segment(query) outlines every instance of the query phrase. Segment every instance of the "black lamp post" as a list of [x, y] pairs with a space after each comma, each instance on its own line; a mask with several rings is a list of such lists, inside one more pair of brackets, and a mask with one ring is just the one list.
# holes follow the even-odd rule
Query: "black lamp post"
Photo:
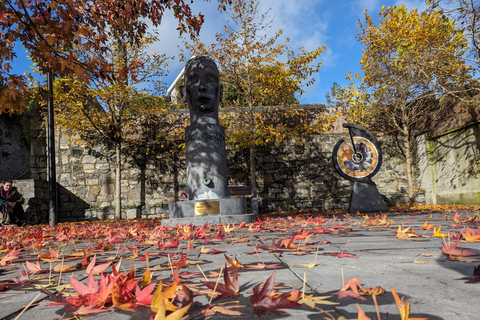
[[56, 173], [55, 150], [55, 137], [54, 122], [53, 99], [53, 77], [51, 72], [47, 72], [47, 87], [49, 94], [47, 105], [47, 122], [48, 128], [47, 132], [48, 136], [48, 148], [47, 152], [49, 168], [48, 173], [49, 171], [49, 225], [53, 227], [57, 224], [56, 207]]

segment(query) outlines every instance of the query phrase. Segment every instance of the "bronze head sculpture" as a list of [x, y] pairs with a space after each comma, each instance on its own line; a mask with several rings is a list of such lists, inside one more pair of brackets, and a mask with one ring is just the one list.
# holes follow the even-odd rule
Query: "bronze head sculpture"
[[180, 92], [184, 101], [188, 104], [190, 113], [191, 125], [218, 124], [218, 105], [222, 98], [223, 90], [219, 80], [219, 72], [216, 64], [211, 58], [204, 56], [201, 56], [190, 59], [186, 64], [184, 77], [185, 81], [185, 85], [180, 88]]

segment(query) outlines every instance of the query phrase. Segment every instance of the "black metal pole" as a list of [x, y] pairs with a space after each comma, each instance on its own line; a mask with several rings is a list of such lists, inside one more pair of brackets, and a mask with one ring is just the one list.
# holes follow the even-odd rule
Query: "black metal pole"
[[54, 122], [53, 99], [53, 77], [51, 72], [48, 72], [47, 77], [47, 85], [49, 96], [47, 104], [48, 130], [48, 144], [49, 184], [49, 225], [53, 227], [57, 224], [56, 207], [56, 174], [55, 151], [55, 139]]

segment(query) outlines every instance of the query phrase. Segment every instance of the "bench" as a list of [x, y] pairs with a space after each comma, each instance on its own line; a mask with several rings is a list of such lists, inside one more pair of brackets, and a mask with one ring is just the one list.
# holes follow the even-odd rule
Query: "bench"
[[[248, 199], [250, 199], [251, 211], [254, 215], [258, 215], [258, 201], [256, 197], [252, 194], [252, 190], [251, 186], [228, 186], [228, 196], [231, 197], [237, 197], [242, 196]], [[188, 190], [189, 189], [185, 188], [181, 190], [181, 195], [182, 199], [188, 199]]]

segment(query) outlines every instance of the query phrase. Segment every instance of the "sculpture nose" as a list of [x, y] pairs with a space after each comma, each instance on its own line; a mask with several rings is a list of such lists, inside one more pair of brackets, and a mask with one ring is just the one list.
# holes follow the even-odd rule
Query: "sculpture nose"
[[199, 82], [199, 91], [204, 92], [207, 90], [206, 81], [204, 79], [200, 79]]

